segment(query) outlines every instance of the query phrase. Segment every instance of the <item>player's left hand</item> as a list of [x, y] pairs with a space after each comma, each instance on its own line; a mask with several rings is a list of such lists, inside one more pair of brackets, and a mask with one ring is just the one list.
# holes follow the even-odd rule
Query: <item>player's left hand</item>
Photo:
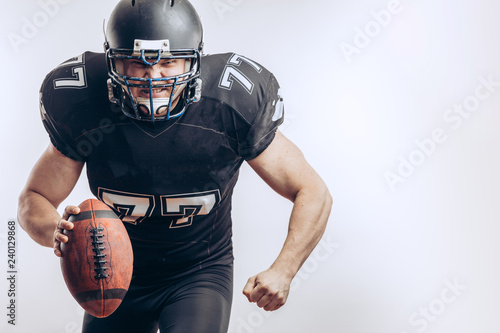
[[292, 280], [280, 272], [272, 269], [268, 269], [250, 278], [243, 290], [243, 294], [247, 297], [249, 301], [257, 303], [257, 306], [267, 311], [274, 311], [282, 307], [286, 302], [289, 292], [291, 281]]

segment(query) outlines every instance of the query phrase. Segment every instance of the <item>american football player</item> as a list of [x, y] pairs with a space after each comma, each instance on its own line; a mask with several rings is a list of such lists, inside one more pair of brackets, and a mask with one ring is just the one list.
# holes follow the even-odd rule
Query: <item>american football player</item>
[[266, 68], [251, 59], [232, 53], [209, 55], [203, 54], [203, 30], [198, 14], [188, 1], [146, 0], [120, 0], [109, 18], [105, 35], [105, 53], [86, 52], [64, 62], [47, 75], [40, 89], [41, 117], [51, 142], [34, 167], [19, 200], [18, 218], [21, 225], [34, 240], [44, 246], [53, 247], [56, 255], [61, 257], [60, 244], [69, 241], [62, 231], [74, 228], [68, 217], [80, 211], [76, 206], [67, 206], [61, 217], [56, 209], [71, 192], [85, 164], [90, 188], [95, 196], [116, 211], [127, 228], [134, 251], [134, 271], [130, 288], [119, 309], [107, 318], [97, 318], [85, 313], [82, 332], [125, 332], [212, 333], [227, 332], [233, 292], [233, 262], [231, 232], [231, 199], [240, 166], [246, 161], [271, 188], [294, 203], [290, 218], [287, 238], [279, 255], [268, 269], [249, 278], [243, 292], [249, 301], [268, 311], [277, 310], [285, 304], [292, 279], [322, 237], [330, 212], [332, 199], [324, 182], [307, 162], [299, 149], [277, 129], [283, 120], [283, 101], [277, 80]]

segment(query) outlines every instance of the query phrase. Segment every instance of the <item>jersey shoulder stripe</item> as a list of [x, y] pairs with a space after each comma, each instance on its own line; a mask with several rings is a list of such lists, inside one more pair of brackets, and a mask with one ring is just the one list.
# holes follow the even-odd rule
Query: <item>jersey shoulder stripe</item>
[[250, 59], [241, 55], [233, 53], [227, 53], [205, 56], [202, 60], [202, 81], [209, 83], [203, 86], [202, 95], [203, 97], [217, 100], [229, 106], [248, 124], [252, 124], [262, 111], [267, 102], [274, 101], [278, 95], [279, 85], [272, 73], [268, 71], [265, 67]]

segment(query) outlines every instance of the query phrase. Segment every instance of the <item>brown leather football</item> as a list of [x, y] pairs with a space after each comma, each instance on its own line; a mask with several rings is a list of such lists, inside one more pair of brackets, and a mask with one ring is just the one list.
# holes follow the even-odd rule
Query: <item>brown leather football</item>
[[80, 214], [70, 216], [68, 220], [74, 223], [74, 228], [70, 230], [63, 230], [69, 239], [67, 243], [61, 245], [61, 268], [68, 289], [79, 304], [90, 314], [98, 318], [107, 317], [117, 309], [128, 290], [132, 276], [133, 262], [133, 252], [128, 234], [122, 222], [112, 209], [97, 199], [89, 199], [79, 205]]

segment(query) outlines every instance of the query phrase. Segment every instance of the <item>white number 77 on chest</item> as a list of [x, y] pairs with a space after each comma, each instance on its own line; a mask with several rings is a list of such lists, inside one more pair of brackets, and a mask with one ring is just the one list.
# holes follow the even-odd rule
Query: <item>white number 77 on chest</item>
[[[178, 228], [191, 226], [194, 218], [198, 215], [208, 215], [212, 210], [220, 201], [220, 194], [219, 190], [212, 190], [210, 191], [172, 195], [163, 195], [159, 197], [161, 216], [170, 217], [174, 219], [170, 224], [170, 228]], [[155, 196], [151, 195], [132, 193], [113, 190], [99, 187], [98, 192], [98, 198], [118, 212], [120, 218], [125, 222], [136, 224], [142, 222], [144, 219], [152, 216], [155, 210]]]

